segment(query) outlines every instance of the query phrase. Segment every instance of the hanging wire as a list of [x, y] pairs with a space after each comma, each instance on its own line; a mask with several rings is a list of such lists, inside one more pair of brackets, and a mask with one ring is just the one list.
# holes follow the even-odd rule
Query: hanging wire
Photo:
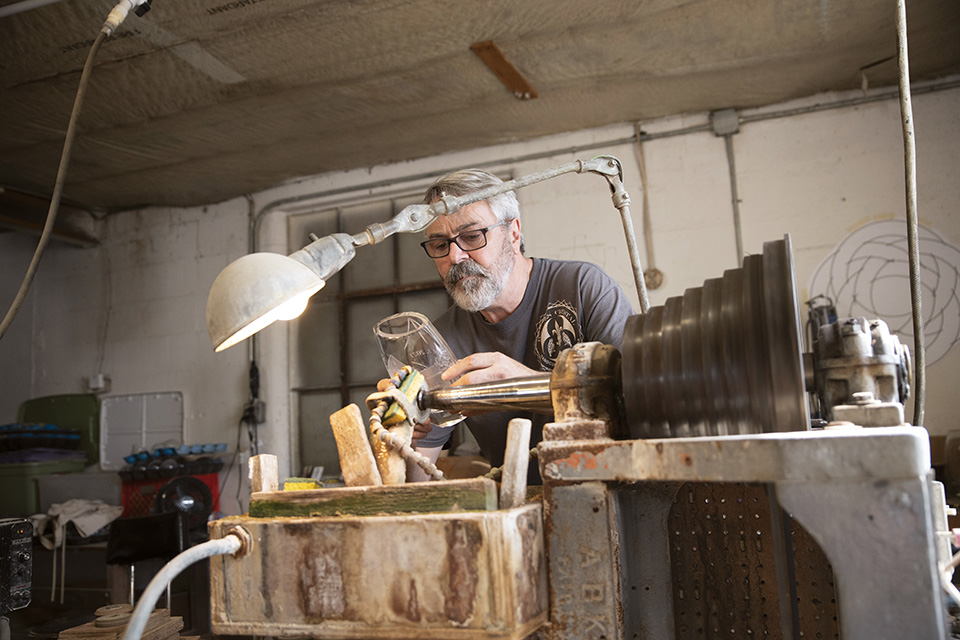
[[34, 278], [41, 259], [52, 234], [54, 228], [77, 127], [77, 123], [89, 81], [95, 56], [108, 34], [101, 30], [98, 34], [88, 54], [81, 76], [72, 112], [70, 117], [55, 183], [45, 224], [36, 249], [14, 300], [0, 324], [0, 339], [4, 336], [22, 306]]

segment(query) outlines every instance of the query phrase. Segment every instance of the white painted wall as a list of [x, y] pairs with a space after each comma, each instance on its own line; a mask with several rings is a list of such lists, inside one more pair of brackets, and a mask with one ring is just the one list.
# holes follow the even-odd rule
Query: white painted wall
[[[85, 377], [101, 369], [112, 378], [111, 394], [180, 390], [184, 393], [187, 439], [193, 442], [224, 441], [235, 447], [238, 421], [248, 396], [246, 345], [214, 355], [203, 325], [207, 292], [219, 270], [247, 251], [247, 200], [238, 199], [205, 208], [137, 210], [111, 216], [101, 223], [103, 246], [88, 250], [52, 245], [23, 311], [0, 347], [0, 423], [14, 420], [18, 403], [30, 397], [84, 391]], [[848, 232], [873, 219], [904, 216], [902, 146], [897, 102], [889, 101], [746, 124], [734, 139], [745, 251], [760, 252], [763, 242], [792, 234], [801, 302], [812, 270]], [[706, 132], [648, 141], [644, 144], [656, 266], [665, 273], [664, 286], [649, 296], [655, 305], [737, 265], [724, 140]], [[279, 186], [254, 197], [258, 211], [274, 200], [354, 186], [371, 195], [410, 183], [408, 177], [455, 168], [600, 143], [603, 148], [493, 166], [520, 175], [600, 153], [617, 155], [624, 164], [624, 182], [633, 199], [634, 227], [641, 234], [642, 191], [635, 145], [609, 146], [601, 143], [632, 136], [633, 125], [622, 125], [367, 169], [327, 174]], [[529, 255], [592, 260], [604, 267], [633, 296], [633, 283], [619, 219], [602, 177], [570, 175], [518, 192]], [[918, 149], [921, 222], [960, 246], [960, 175], [960, 89], [914, 96]], [[261, 396], [268, 406], [268, 423], [261, 429], [262, 451], [279, 454], [282, 475], [296, 469], [296, 444], [289, 440], [294, 416], [289, 392], [287, 327], [274, 326], [260, 334]], [[945, 433], [956, 426], [957, 405], [954, 380], [960, 377], [960, 348], [928, 369], [927, 426], [932, 433]], [[16, 291], [35, 241], [19, 234], [0, 234], [0, 294], [5, 307]], [[287, 252], [285, 208], [264, 215], [260, 249]], [[694, 114], [643, 124], [645, 132], [654, 133], [704, 124], [708, 114]], [[752, 112], [759, 113], [857, 96], [830, 94]], [[236, 478], [247, 473], [234, 471], [225, 491], [224, 510], [238, 512]], [[306, 205], [321, 207], [343, 197], [319, 195]], [[385, 181], [395, 185], [366, 188]]]
[[[92, 250], [50, 243], [24, 309], [0, 344], [0, 423], [14, 422], [18, 405], [25, 399], [47, 395], [86, 392], [86, 377], [101, 371], [112, 379], [108, 395], [176, 391], [183, 393], [186, 435], [190, 442], [230, 441], [234, 449], [236, 428], [247, 393], [246, 354], [243, 350], [214, 354], [205, 327], [205, 306], [209, 287], [216, 275], [246, 247], [245, 200], [205, 208], [183, 209], [148, 209], [111, 216], [100, 223], [102, 245]], [[35, 246], [35, 239], [16, 234], [0, 235], [3, 270], [0, 279], [5, 305], [13, 296]]]

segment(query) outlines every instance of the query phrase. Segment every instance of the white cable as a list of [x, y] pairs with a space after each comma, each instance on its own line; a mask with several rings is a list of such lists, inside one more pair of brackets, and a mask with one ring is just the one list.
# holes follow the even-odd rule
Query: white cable
[[[951, 560], [945, 563], [940, 566], [939, 576], [942, 588], [959, 606], [960, 604], [960, 592], [952, 582], [954, 570], [960, 563], [960, 551], [952, 556]], [[945, 532], [949, 535], [953, 536], [958, 530], [955, 529], [950, 532]]]
[[[948, 572], [952, 575], [949, 577], [952, 577], [953, 570], [960, 564], [960, 552], [957, 552], [948, 563], [946, 563], [942, 569], [943, 572]], [[957, 603], [960, 604], [960, 602]]]
[[200, 560], [215, 556], [232, 554], [239, 550], [242, 544], [238, 536], [229, 534], [222, 539], [212, 540], [190, 548], [178, 555], [165, 565], [154, 577], [148, 585], [134, 611], [122, 640], [139, 640], [146, 626], [149, 616], [153, 611], [160, 594], [166, 590], [166, 585], [189, 566]]
[[143, 4], [148, 0], [121, 0], [110, 12], [101, 30], [104, 33], [109, 36], [125, 19], [131, 9], [135, 9], [139, 5]]
[[960, 604], [960, 592], [952, 582], [952, 577], [945, 572], [940, 574], [941, 585], [944, 590], [956, 603]]

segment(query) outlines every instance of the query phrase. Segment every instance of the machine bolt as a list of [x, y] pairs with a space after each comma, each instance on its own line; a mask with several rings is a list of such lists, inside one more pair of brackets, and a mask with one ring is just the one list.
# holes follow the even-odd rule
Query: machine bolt
[[842, 335], [851, 335], [864, 332], [863, 328], [858, 318], [849, 318], [842, 324], [841, 329]]

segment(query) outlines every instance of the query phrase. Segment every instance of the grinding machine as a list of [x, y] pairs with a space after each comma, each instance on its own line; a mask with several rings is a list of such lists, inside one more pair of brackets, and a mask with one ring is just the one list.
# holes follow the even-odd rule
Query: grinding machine
[[[553, 372], [528, 378], [435, 390], [423, 388], [415, 399], [402, 399], [411, 421], [431, 410], [484, 411], [518, 408], [554, 415], [534, 451], [544, 486], [531, 500], [516, 499], [516, 487], [486, 479], [279, 492], [275, 484], [254, 482], [249, 514], [210, 523], [211, 538], [242, 537], [239, 553], [212, 558], [212, 626], [216, 634], [328, 638], [481, 638], [620, 639], [709, 638], [944, 638], [948, 629], [944, 595], [952, 574], [943, 488], [932, 476], [928, 432], [905, 423], [903, 406], [911, 387], [910, 353], [879, 319], [816, 317], [809, 353], [803, 352], [790, 237], [770, 242], [735, 269], [648, 309], [617, 160], [604, 157], [504, 183], [501, 192], [572, 171], [606, 176], [623, 219], [643, 312], [628, 319], [621, 348], [595, 343], [578, 344], [562, 353]], [[372, 225], [364, 235], [316, 241], [312, 261], [345, 264], [356, 245], [377, 243], [394, 232], [420, 231], [439, 215], [495, 194], [490, 190], [403, 210], [387, 225]]]

